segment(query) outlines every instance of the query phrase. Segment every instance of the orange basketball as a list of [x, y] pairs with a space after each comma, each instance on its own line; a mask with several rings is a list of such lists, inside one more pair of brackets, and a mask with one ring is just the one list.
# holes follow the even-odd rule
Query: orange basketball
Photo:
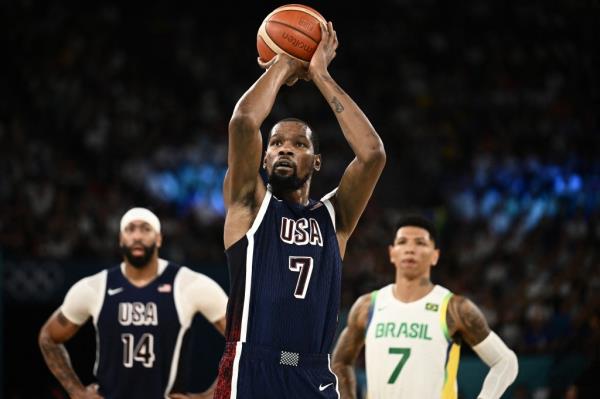
[[312, 8], [304, 5], [296, 4], [289, 4], [277, 8], [268, 15], [262, 23], [258, 31], [257, 38], [257, 45], [258, 53], [262, 61], [268, 61], [277, 54], [284, 53], [304, 61], [310, 61], [321, 38], [320, 23], [326, 23], [324, 17], [318, 12]]

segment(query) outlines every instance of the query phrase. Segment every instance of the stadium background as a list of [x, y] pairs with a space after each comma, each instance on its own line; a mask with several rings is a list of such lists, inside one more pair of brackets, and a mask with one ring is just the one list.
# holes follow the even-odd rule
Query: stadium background
[[[386, 257], [393, 219], [404, 210], [422, 210], [434, 219], [441, 232], [442, 259], [432, 278], [479, 303], [491, 325], [519, 355], [521, 374], [506, 398], [560, 398], [566, 387], [598, 363], [600, 288], [600, 162], [599, 1], [587, 0], [536, 2], [388, 0], [371, 2], [309, 2], [336, 27], [341, 44], [330, 71], [363, 109], [385, 142], [388, 160], [383, 176], [349, 246], [344, 266], [341, 327], [350, 304], [361, 294], [391, 282], [394, 272]], [[227, 289], [228, 278], [222, 244], [223, 211], [221, 185], [226, 161], [227, 123], [236, 100], [261, 73], [256, 64], [255, 32], [265, 15], [283, 2], [218, 2], [176, 6], [169, 2], [92, 2], [18, 0], [0, 4], [2, 56], [0, 86], [0, 243], [2, 262], [2, 398], [63, 398], [63, 393], [43, 363], [36, 341], [38, 330], [74, 281], [117, 262], [117, 222], [124, 211], [135, 204], [153, 208], [163, 221], [165, 242], [162, 256], [208, 274]], [[313, 198], [333, 189], [352, 155], [327, 105], [312, 85], [304, 82], [282, 91], [264, 130], [280, 117], [302, 117], [321, 133], [324, 168], [314, 181]], [[199, 318], [194, 342], [195, 368], [191, 388], [200, 389], [213, 380], [223, 341]], [[76, 369], [86, 384], [92, 381], [93, 331], [89, 323], [68, 346]], [[460, 372], [461, 398], [474, 398], [486, 370], [466, 347]]]

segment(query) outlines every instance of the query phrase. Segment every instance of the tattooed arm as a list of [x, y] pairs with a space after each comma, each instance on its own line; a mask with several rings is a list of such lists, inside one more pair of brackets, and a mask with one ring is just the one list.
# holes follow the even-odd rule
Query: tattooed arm
[[386, 157], [382, 141], [368, 119], [359, 107], [352, 99], [334, 80], [329, 73], [327, 67], [336, 54], [338, 43], [337, 36], [331, 23], [321, 27], [322, 39], [310, 62], [309, 69], [309, 76], [331, 107], [346, 139], [355, 154], [354, 160], [349, 164], [342, 177], [336, 194], [332, 201], [336, 211], [336, 228], [342, 257], [345, 251], [346, 242], [356, 226], [360, 216], [364, 210], [377, 182], [385, 164]]
[[86, 388], [82, 383], [72, 367], [69, 355], [63, 343], [67, 341], [79, 330], [80, 326], [69, 321], [60, 310], [57, 310], [48, 320], [41, 329], [38, 341], [40, 348], [46, 363], [50, 370], [59, 381], [72, 399], [98, 399], [102, 397], [96, 392], [97, 386], [93, 385]]
[[475, 304], [463, 296], [454, 295], [450, 300], [447, 312], [447, 317], [448, 331], [452, 337], [457, 333], [464, 339], [464, 341], [472, 347], [480, 343], [488, 336], [491, 331], [483, 314]]
[[348, 398], [356, 399], [356, 378], [354, 366], [361, 349], [364, 345], [368, 318], [368, 312], [370, 301], [370, 293], [362, 296], [355, 302], [350, 311], [348, 318], [348, 325], [342, 332], [335, 347], [333, 352], [332, 367], [339, 380], [339, 388], [342, 399]]
[[477, 306], [467, 299], [461, 296], [453, 296], [450, 301], [447, 313], [448, 328], [451, 335], [459, 334], [490, 368], [477, 399], [498, 399], [516, 378], [518, 371], [518, 361], [516, 356], [495, 333], [491, 331], [485, 318]]

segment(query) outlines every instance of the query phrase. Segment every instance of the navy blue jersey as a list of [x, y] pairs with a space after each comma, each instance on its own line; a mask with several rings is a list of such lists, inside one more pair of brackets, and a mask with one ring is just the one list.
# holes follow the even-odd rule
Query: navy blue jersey
[[169, 391], [181, 392], [182, 378], [187, 359], [180, 355], [182, 346], [186, 344], [187, 328], [183, 328], [180, 322], [174, 298], [174, 280], [181, 267], [169, 264], [157, 278], [144, 287], [136, 287], [125, 278], [119, 266], [108, 270], [103, 304], [95, 325], [97, 338], [97, 356], [95, 372], [100, 386], [100, 392], [106, 399], [145, 398], [164, 398]]
[[229, 342], [240, 342], [291, 352], [322, 354], [330, 352], [336, 331], [340, 297], [341, 271], [341, 261], [335, 228], [335, 216], [332, 204], [328, 199], [311, 201], [306, 207], [276, 199], [268, 189], [265, 198], [249, 232], [226, 251], [230, 272], [230, 299], [228, 304], [226, 337]]

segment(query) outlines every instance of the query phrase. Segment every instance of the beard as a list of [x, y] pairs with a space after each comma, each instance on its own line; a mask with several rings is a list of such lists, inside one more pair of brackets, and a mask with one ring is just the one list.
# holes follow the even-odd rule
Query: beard
[[131, 248], [124, 245], [121, 245], [120, 249], [122, 254], [127, 260], [131, 265], [138, 269], [140, 269], [147, 265], [151, 259], [156, 249], [156, 243], [149, 246], [142, 245], [144, 249], [144, 255], [140, 256], [133, 255]]
[[268, 183], [272, 188], [274, 192], [291, 192], [297, 190], [303, 186], [309, 179], [313, 173], [309, 173], [302, 178], [299, 178], [294, 167], [293, 173], [288, 176], [282, 176], [273, 171], [268, 177]]

